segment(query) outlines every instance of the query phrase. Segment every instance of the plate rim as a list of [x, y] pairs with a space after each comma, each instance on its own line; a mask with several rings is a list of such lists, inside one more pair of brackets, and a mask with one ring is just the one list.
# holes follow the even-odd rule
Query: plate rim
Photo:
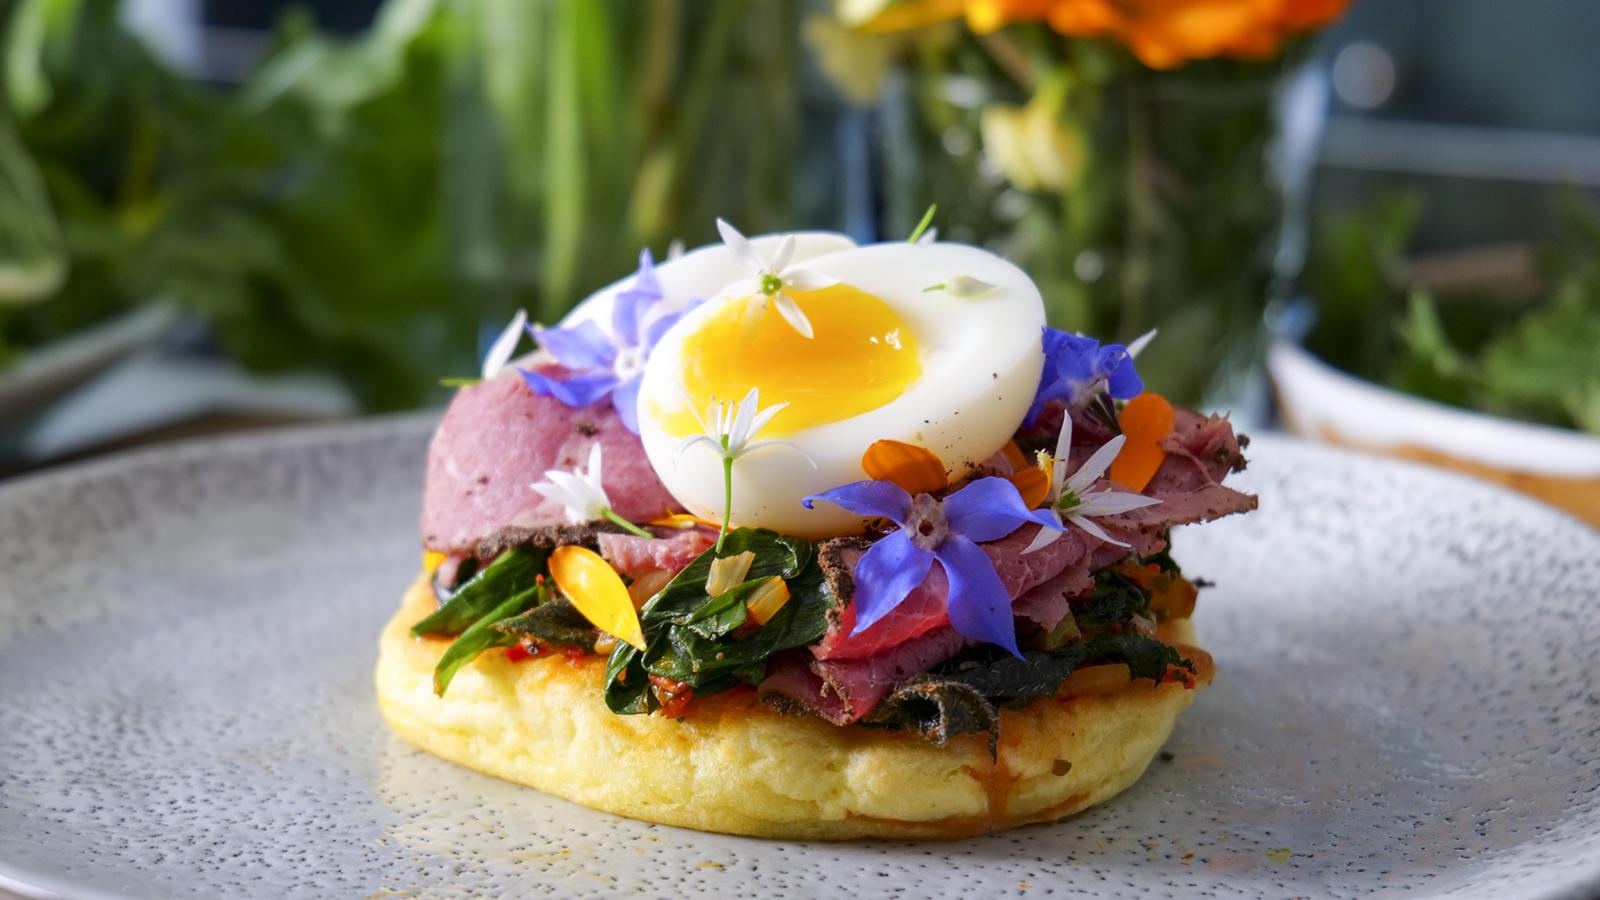
[[[61, 487], [133, 470], [144, 466], [236, 454], [268, 452], [311, 444], [337, 444], [367, 439], [386, 433], [414, 432], [427, 437], [443, 410], [432, 409], [362, 417], [333, 423], [300, 424], [222, 436], [203, 436], [135, 449], [0, 480], [0, 502], [24, 496], [51, 492]], [[1251, 437], [1270, 447], [1290, 447], [1295, 452], [1348, 464], [1393, 467], [1443, 484], [1486, 493], [1533, 516], [1552, 517], [1600, 542], [1600, 529], [1566, 512], [1498, 484], [1427, 464], [1318, 443], [1281, 431], [1263, 431]], [[89, 898], [93, 900], [123, 900], [134, 895], [102, 890], [0, 859], [0, 889], [29, 898]], [[1591, 868], [1565, 884], [1548, 886], [1533, 896], [1541, 898], [1582, 898], [1600, 895], [1600, 859]]]

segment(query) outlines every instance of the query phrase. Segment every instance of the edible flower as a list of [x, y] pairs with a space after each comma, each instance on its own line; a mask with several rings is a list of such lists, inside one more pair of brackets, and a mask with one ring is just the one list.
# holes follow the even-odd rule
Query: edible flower
[[894, 483], [910, 494], [939, 492], [948, 487], [948, 475], [942, 462], [935, 454], [919, 446], [889, 439], [882, 439], [873, 443], [862, 456], [861, 467], [870, 479]]
[[511, 321], [496, 338], [482, 361], [480, 377], [448, 377], [440, 380], [441, 385], [447, 387], [464, 387], [484, 382], [496, 377], [504, 368], [514, 353], [527, 323], [526, 310], [518, 309]]
[[690, 402], [689, 407], [703, 433], [684, 438], [676, 452], [680, 454], [697, 445], [705, 445], [720, 458], [724, 477], [724, 510], [715, 549], [719, 556], [724, 546], [731, 516], [733, 464], [742, 456], [767, 446], [786, 446], [800, 453], [815, 467], [815, 463], [804, 450], [792, 442], [779, 440], [752, 440], [788, 403], [779, 403], [765, 409], [759, 409], [759, 391], [753, 386], [739, 403], [719, 402], [713, 395], [703, 418]]
[[631, 433], [639, 433], [637, 405], [643, 369], [649, 355], [666, 331], [684, 315], [687, 309], [662, 313], [658, 308], [664, 297], [649, 250], [641, 251], [639, 268], [631, 287], [618, 293], [614, 301], [610, 334], [591, 319], [570, 327], [532, 328], [529, 333], [572, 374], [557, 376], [529, 370], [518, 370], [528, 386], [534, 393], [553, 396], [569, 407], [587, 407], [609, 396], [622, 422]]
[[576, 545], [564, 545], [553, 550], [548, 565], [552, 579], [577, 610], [600, 630], [642, 651], [646, 649], [640, 621], [627, 587], [613, 568], [595, 551]]
[[1165, 460], [1167, 454], [1161, 442], [1173, 432], [1175, 415], [1172, 405], [1160, 394], [1145, 392], [1127, 402], [1118, 413], [1118, 423], [1127, 441], [1109, 468], [1110, 480], [1135, 491], [1143, 491]]
[[725, 244], [753, 277], [730, 284], [724, 291], [738, 297], [760, 294], [766, 303], [772, 303], [783, 318], [797, 332], [809, 340], [814, 336], [812, 325], [789, 292], [818, 290], [836, 284], [837, 280], [813, 270], [788, 267], [795, 249], [795, 236], [789, 235], [782, 240], [770, 261], [764, 258], [741, 232], [720, 217], [716, 223]]
[[602, 447], [597, 441], [592, 445], [587, 469], [580, 473], [557, 470], [545, 471], [546, 481], [532, 485], [532, 490], [563, 506], [568, 522], [581, 523], [602, 519], [608, 520], [636, 535], [649, 538], [654, 535], [614, 513], [602, 483]]
[[512, 356], [527, 322], [526, 310], [518, 309], [510, 322], [492, 344], [483, 361], [481, 375], [484, 382], [492, 379], [502, 371]]
[[943, 567], [949, 582], [948, 614], [955, 630], [966, 637], [998, 645], [1019, 657], [1010, 595], [980, 543], [1000, 539], [1030, 521], [1049, 528], [1061, 528], [1060, 519], [1051, 511], [1029, 509], [1011, 482], [995, 476], [975, 480], [941, 500], [928, 493], [911, 494], [890, 480], [868, 480], [848, 484], [805, 498], [804, 505], [812, 509], [815, 501], [825, 500], [859, 515], [887, 518], [899, 528], [870, 546], [854, 569], [856, 620], [851, 635], [859, 634], [895, 609], [925, 579], [935, 560]]
[[1153, 328], [1146, 332], [1127, 344], [1126, 349], [1127, 353], [1130, 358], [1137, 358], [1144, 349], [1157, 337], [1158, 330]]
[[[1101, 541], [1123, 547], [1128, 545], [1111, 537], [1093, 518], [1116, 515], [1160, 503], [1158, 499], [1134, 493], [1091, 490], [1122, 449], [1127, 436], [1118, 435], [1096, 450], [1070, 478], [1065, 475], [1071, 448], [1072, 416], [1064, 415], [1053, 458], [1041, 455], [1041, 463], [1048, 461], [1051, 469], [1051, 488], [1047, 496], [1051, 506], [1069, 522]], [[1047, 527], [1042, 529], [1023, 553], [1031, 553], [1049, 545], [1059, 538], [1063, 530]]]
[[1036, 395], [1025, 422], [1028, 426], [1036, 421], [1040, 412], [1052, 401], [1061, 400], [1071, 407], [1105, 389], [1113, 399], [1127, 400], [1143, 392], [1143, 382], [1136, 370], [1128, 349], [1122, 344], [1101, 344], [1097, 340], [1046, 327], [1043, 331], [1044, 365]]
[[923, 293], [940, 291], [959, 298], [966, 299], [979, 297], [998, 289], [998, 286], [974, 277], [962, 275], [957, 275], [943, 282], [924, 288]]

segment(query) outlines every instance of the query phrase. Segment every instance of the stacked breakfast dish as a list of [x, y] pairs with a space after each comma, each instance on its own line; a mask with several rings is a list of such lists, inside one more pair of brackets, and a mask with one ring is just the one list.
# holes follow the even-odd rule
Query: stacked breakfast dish
[[[644, 253], [637, 273], [593, 295], [556, 327], [528, 326], [519, 314], [448, 408], [430, 446], [423, 504], [424, 569], [383, 634], [376, 689], [385, 718], [406, 739], [445, 758], [600, 810], [690, 828], [783, 838], [956, 837], [1060, 818], [1107, 799], [1138, 779], [1214, 667], [1190, 626], [1198, 589], [1167, 552], [1171, 528], [1253, 509], [1257, 500], [1221, 484], [1245, 462], [1229, 421], [1175, 407], [1143, 386], [1136, 364], [1152, 335], [1124, 346], [1047, 328], [1039, 290], [1022, 270], [979, 248], [926, 239], [858, 247], [838, 234], [745, 237], [719, 221], [723, 241], [656, 264]], [[524, 338], [538, 350], [513, 360]]]

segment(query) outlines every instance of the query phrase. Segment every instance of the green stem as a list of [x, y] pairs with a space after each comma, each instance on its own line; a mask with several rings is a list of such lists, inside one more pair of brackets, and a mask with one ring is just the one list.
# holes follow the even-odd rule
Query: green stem
[[908, 239], [908, 243], [916, 244], [930, 225], [937, 211], [937, 203], [931, 203]]
[[721, 556], [731, 517], [731, 499], [733, 458], [727, 454], [728, 436], [724, 435], [721, 439], [723, 449], [724, 491], [725, 499], [724, 512], [715, 549], [716, 553]]
[[602, 510], [603, 517], [631, 533], [642, 537], [653, 538], [654, 535], [637, 525], [623, 518], [608, 507]]

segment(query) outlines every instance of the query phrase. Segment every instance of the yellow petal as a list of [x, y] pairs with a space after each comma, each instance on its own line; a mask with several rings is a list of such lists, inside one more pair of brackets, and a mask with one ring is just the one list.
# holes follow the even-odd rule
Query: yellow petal
[[948, 486], [948, 477], [942, 462], [933, 452], [917, 446], [898, 441], [884, 439], [873, 443], [863, 455], [861, 465], [871, 479], [891, 481], [911, 494], [936, 492]]
[[430, 576], [434, 574], [447, 557], [444, 553], [437, 551], [426, 551], [423, 556], [423, 570]]
[[790, 600], [790, 593], [784, 580], [778, 576], [772, 576], [753, 592], [747, 601], [747, 610], [750, 617], [759, 625], [764, 625]]
[[755, 558], [754, 551], [746, 551], [735, 555], [714, 559], [710, 567], [705, 585], [706, 592], [709, 597], [717, 597], [745, 580]]
[[598, 628], [642, 651], [646, 649], [638, 616], [627, 589], [619, 575], [600, 555], [589, 549], [572, 545], [558, 547], [550, 556], [549, 567], [552, 578], [576, 609]]

